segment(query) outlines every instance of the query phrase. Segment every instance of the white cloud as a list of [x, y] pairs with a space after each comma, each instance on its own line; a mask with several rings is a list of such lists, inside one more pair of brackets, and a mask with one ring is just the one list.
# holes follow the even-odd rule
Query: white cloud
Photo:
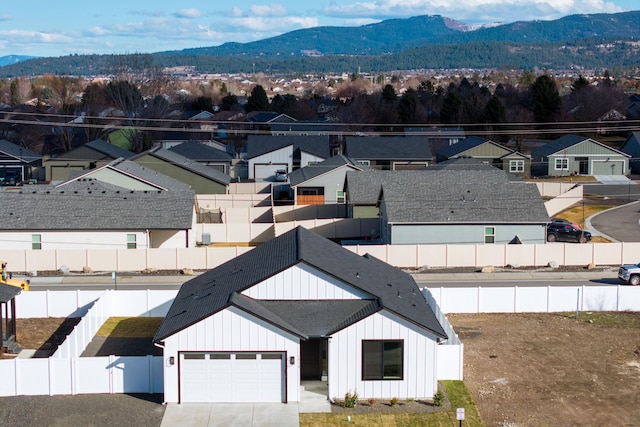
[[184, 9], [178, 10], [175, 14], [175, 16], [179, 18], [196, 19], [201, 17], [203, 15], [202, 14], [199, 9], [195, 8], [186, 8], [188, 9]]
[[2, 15], [0, 15], [0, 21], [10, 21], [14, 19], [13, 16], [6, 14]]
[[236, 6], [234, 6], [231, 11], [231, 13], [230, 13], [232, 17], [240, 17], [244, 16], [244, 11], [238, 7]]
[[292, 16], [286, 17], [263, 17], [247, 16], [249, 17], [234, 18], [230, 19], [226, 27], [231, 32], [240, 32], [246, 30], [257, 32], [267, 32], [270, 34], [292, 31], [298, 29], [315, 27], [319, 25], [317, 17], [298, 17]]
[[271, 4], [269, 5], [252, 5], [250, 8], [251, 14], [263, 17], [274, 16], [283, 16], [287, 14], [287, 9], [283, 5], [277, 4]]

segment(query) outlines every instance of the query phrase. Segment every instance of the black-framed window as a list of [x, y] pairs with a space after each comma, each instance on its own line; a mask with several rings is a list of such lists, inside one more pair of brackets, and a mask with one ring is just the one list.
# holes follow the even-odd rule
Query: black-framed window
[[362, 380], [403, 380], [403, 340], [362, 340]]

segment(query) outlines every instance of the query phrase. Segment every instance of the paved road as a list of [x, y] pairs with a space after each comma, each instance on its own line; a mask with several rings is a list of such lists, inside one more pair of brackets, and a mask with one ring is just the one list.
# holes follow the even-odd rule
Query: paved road
[[595, 216], [590, 219], [590, 228], [594, 229], [598, 232], [610, 237], [621, 242], [640, 242], [640, 202], [635, 201], [629, 204], [605, 211]]

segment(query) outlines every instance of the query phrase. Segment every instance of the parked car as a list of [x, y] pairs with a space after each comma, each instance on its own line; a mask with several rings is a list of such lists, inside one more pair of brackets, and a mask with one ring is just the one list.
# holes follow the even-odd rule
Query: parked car
[[591, 240], [592, 236], [589, 231], [582, 230], [574, 224], [567, 222], [552, 222], [547, 227], [547, 242], [570, 242], [585, 243]]
[[622, 281], [627, 284], [633, 285], [635, 286], [640, 284], [640, 263], [632, 265], [623, 265], [619, 267], [618, 272], [618, 278]]
[[18, 184], [19, 180], [19, 176], [17, 172], [13, 171], [7, 171], [5, 174], [3, 181], [3, 185], [10, 186], [14, 186]]

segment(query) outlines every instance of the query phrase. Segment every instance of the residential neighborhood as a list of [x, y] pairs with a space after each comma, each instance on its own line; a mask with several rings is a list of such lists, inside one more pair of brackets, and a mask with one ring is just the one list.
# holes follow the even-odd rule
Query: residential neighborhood
[[[519, 290], [517, 282], [492, 294], [480, 285], [469, 289], [433, 287], [417, 280], [432, 269], [462, 268], [480, 270], [614, 265], [633, 258], [635, 243], [594, 241], [586, 228], [575, 231], [590, 238], [563, 243], [548, 231], [560, 213], [578, 206], [585, 210], [586, 186], [617, 180], [631, 193], [638, 154], [638, 132], [539, 132], [513, 136], [445, 123], [388, 124], [340, 123], [338, 101], [322, 103], [307, 117], [269, 110], [271, 99], [260, 109], [249, 111], [183, 111], [178, 121], [154, 130], [148, 117], [142, 123], [112, 110], [118, 120], [97, 123], [98, 133], [70, 125], [59, 127], [73, 142], [64, 148], [47, 135], [36, 144], [22, 144], [15, 130], [6, 129], [0, 142], [0, 214], [5, 219], [0, 229], [0, 259], [6, 259], [16, 275], [34, 282], [44, 272], [83, 279], [111, 273], [114, 291], [78, 291], [74, 298], [53, 289], [42, 292], [0, 283], [0, 320], [4, 352], [14, 363], [0, 361], [0, 373], [15, 380], [0, 388], [0, 396], [101, 393], [160, 393], [168, 411], [178, 411], [190, 404], [281, 404], [298, 414], [331, 412], [355, 394], [363, 402], [419, 401], [435, 407], [445, 381], [465, 380], [464, 344], [447, 315], [462, 312], [549, 312], [574, 310], [574, 292], [550, 286]], [[113, 316], [159, 318], [154, 334], [144, 339], [155, 350], [144, 355], [112, 354], [106, 360], [82, 355], [101, 325]], [[77, 316], [80, 322], [44, 365], [19, 345], [19, 320], [25, 312], [42, 318]], [[636, 308], [636, 288], [581, 288], [581, 309], [618, 311]], [[119, 276], [140, 274], [184, 274], [180, 289], [136, 291], [117, 289]], [[22, 358], [32, 361], [47, 384], [30, 385]], [[401, 102], [403, 94], [395, 94], [390, 102]], [[77, 379], [100, 378], [95, 383]]]

